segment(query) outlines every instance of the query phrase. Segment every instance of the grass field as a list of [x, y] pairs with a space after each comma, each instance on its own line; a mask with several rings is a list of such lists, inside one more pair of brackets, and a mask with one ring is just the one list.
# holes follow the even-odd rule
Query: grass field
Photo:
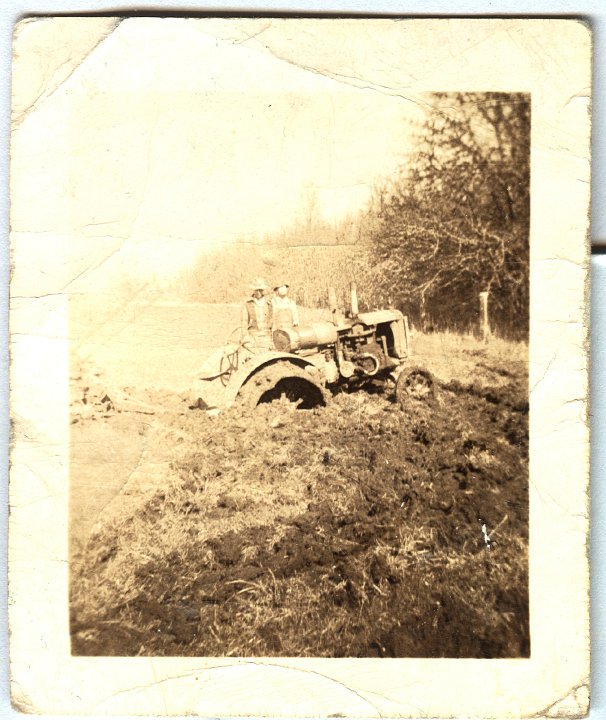
[[175, 655], [445, 657], [516, 657], [528, 655], [528, 443], [527, 346], [495, 340], [485, 345], [470, 337], [445, 333], [415, 336], [415, 363], [430, 368], [440, 382], [437, 398], [430, 404], [414, 404], [404, 412], [387, 397], [363, 392], [337, 395], [326, 408], [298, 412], [284, 399], [252, 411], [230, 410], [215, 417], [190, 408], [196, 370], [237, 324], [239, 306], [165, 304], [130, 306], [98, 327], [74, 316], [72, 379], [71, 609], [73, 653], [87, 655]]

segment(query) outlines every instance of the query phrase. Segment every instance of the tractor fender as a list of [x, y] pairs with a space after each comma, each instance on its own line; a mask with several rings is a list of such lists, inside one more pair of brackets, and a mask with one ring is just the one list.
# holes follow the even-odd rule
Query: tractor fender
[[302, 369], [311, 368], [316, 368], [313, 362], [295, 354], [279, 352], [264, 352], [246, 361], [230, 378], [225, 390], [224, 400], [226, 405], [232, 405], [240, 389], [249, 379], [261, 369], [280, 362], [288, 362]]

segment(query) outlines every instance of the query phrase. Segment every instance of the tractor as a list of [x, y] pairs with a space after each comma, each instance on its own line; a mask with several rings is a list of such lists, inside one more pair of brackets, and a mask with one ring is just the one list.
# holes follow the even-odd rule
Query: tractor
[[309, 409], [327, 404], [333, 392], [340, 389], [352, 390], [369, 387], [393, 390], [397, 401], [405, 408], [410, 402], [430, 399], [434, 394], [434, 380], [427, 370], [411, 365], [410, 333], [406, 317], [396, 308], [359, 312], [356, 287], [352, 285], [350, 306], [345, 313], [338, 309], [334, 288], [328, 291], [331, 320], [278, 329], [273, 332], [273, 350], [257, 351], [250, 339], [226, 345], [221, 356], [219, 372], [208, 379], [220, 378], [224, 388], [223, 406], [238, 404], [252, 407], [284, 397], [296, 404], [299, 409]]

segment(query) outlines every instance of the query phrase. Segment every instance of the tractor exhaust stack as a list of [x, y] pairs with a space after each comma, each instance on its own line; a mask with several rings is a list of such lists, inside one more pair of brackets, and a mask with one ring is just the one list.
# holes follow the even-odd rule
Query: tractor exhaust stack
[[350, 289], [351, 297], [351, 302], [350, 307], [351, 317], [357, 317], [359, 313], [358, 299], [357, 292], [357, 288], [355, 283], [351, 283]]
[[339, 325], [340, 321], [338, 309], [336, 292], [335, 288], [331, 286], [332, 287], [328, 287], [328, 303], [332, 318], [333, 325]]

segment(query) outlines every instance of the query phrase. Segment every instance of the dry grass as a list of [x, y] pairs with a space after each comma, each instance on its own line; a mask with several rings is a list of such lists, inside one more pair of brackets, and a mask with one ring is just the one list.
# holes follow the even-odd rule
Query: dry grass
[[470, 333], [466, 334], [446, 331], [433, 332], [435, 333], [425, 334], [420, 332], [413, 335], [415, 345], [426, 352], [430, 351], [434, 354], [446, 354], [452, 351], [464, 354], [484, 355], [494, 363], [501, 365], [510, 362], [528, 362], [528, 343], [521, 341], [514, 341], [496, 336], [492, 336], [486, 343], [476, 335]]
[[528, 343], [520, 341], [513, 341], [494, 336], [485, 343], [477, 335], [444, 331], [427, 334], [418, 332], [412, 334], [413, 361], [422, 364], [432, 371], [436, 376], [445, 381], [456, 379], [461, 382], [477, 382], [481, 384], [496, 385], [502, 384], [514, 378], [523, 379], [527, 376], [528, 358]]

